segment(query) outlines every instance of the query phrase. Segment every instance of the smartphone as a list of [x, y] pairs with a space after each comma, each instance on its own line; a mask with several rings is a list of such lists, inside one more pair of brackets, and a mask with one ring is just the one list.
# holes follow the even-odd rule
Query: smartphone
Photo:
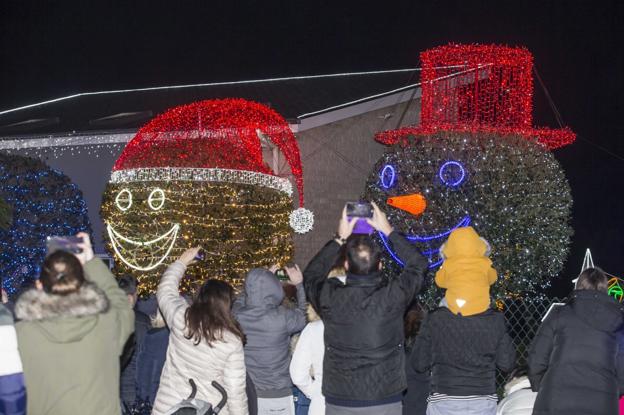
[[281, 268], [275, 271], [275, 276], [281, 281], [286, 281], [289, 279], [285, 269]]
[[197, 261], [203, 261], [205, 258], [205, 254], [203, 249], [200, 249], [196, 255], [195, 254], [194, 260]]
[[78, 245], [83, 243], [83, 238], [76, 236], [48, 236], [46, 239], [47, 253], [50, 254], [60, 250], [76, 254], [82, 253], [82, 249]]
[[347, 216], [351, 217], [366, 218], [373, 218], [373, 209], [372, 205], [368, 202], [346, 202], [346, 210]]
[[366, 222], [366, 218], [373, 218], [373, 209], [371, 204], [367, 202], [347, 202], [346, 206], [347, 216], [349, 220], [356, 219], [357, 221], [352, 233], [355, 234], [365, 234], [369, 235], [374, 232], [374, 228]]

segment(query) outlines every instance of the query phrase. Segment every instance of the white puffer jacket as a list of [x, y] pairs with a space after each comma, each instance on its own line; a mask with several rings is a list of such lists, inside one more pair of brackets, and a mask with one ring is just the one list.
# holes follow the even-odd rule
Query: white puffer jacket
[[213, 342], [211, 347], [203, 340], [197, 345], [190, 339], [185, 338], [185, 312], [189, 305], [179, 294], [179, 284], [186, 269], [183, 263], [176, 261], [166, 270], [158, 287], [157, 294], [158, 303], [170, 331], [169, 343], [166, 360], [162, 374], [152, 414], [163, 415], [172, 407], [189, 396], [191, 390], [188, 379], [193, 378], [198, 388], [196, 398], [209, 402], [216, 406], [221, 397], [219, 392], [211, 386], [211, 382], [216, 381], [224, 387], [228, 394], [228, 400], [220, 415], [248, 415], [246, 391], [246, 373], [244, 361], [243, 346], [241, 340], [230, 332], [225, 332], [223, 341]]
[[324, 326], [321, 320], [309, 322], [302, 332], [295, 348], [290, 365], [290, 374], [293, 382], [311, 401], [309, 409], [309, 415], [325, 415], [325, 401], [322, 391], [322, 376], [324, 352]]
[[497, 415], [532, 415], [534, 404], [537, 396], [537, 392], [532, 392], [529, 380], [525, 375], [521, 377], [512, 379], [505, 387], [505, 398], [498, 404]]

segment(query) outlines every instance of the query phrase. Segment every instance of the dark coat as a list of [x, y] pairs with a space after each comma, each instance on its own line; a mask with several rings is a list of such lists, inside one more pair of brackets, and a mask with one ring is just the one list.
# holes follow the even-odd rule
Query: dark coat
[[120, 390], [122, 402], [130, 405], [136, 402], [137, 377], [136, 375], [137, 361], [137, 356], [142, 345], [145, 335], [149, 329], [150, 325], [150, 320], [148, 316], [142, 312], [135, 309], [135, 331], [127, 341], [120, 359], [121, 371]]
[[153, 406], [159, 384], [162, 371], [165, 362], [169, 339], [169, 329], [165, 327], [149, 329], [144, 337], [142, 344], [137, 353], [136, 371], [137, 387], [136, 394], [138, 399], [143, 401], [147, 400]]
[[430, 374], [416, 372], [411, 365], [408, 358], [406, 361], [406, 371], [407, 389], [403, 399], [403, 415], [426, 415], [427, 401], [430, 391]]
[[455, 315], [444, 306], [430, 312], [423, 322], [411, 357], [413, 368], [419, 372], [431, 371], [431, 392], [455, 396], [486, 395], [496, 394], [496, 368], [506, 371], [512, 370], [515, 364], [516, 353], [511, 339], [507, 333], [503, 314], [492, 310], [470, 316]]
[[406, 265], [401, 275], [385, 279], [378, 272], [365, 276], [347, 274], [345, 284], [336, 278], [327, 278], [339, 255], [340, 245], [334, 241], [329, 242], [310, 262], [304, 273], [304, 282], [308, 299], [319, 313], [325, 325], [324, 339], [325, 343], [322, 390], [327, 402], [344, 406], [371, 406], [389, 399], [401, 400], [403, 392], [406, 388], [403, 316], [408, 306], [420, 288], [428, 266], [427, 260], [404, 238], [394, 231], [389, 238], [399, 256]]
[[538, 392], [533, 414], [542, 415], [558, 414], [575, 415], [609, 415], [618, 413], [619, 386], [622, 378], [618, 381], [618, 373], [624, 367], [623, 363], [624, 353], [618, 353], [617, 332], [624, 322], [623, 315], [624, 308], [607, 294], [592, 290], [577, 290], [573, 294], [569, 304], [555, 308], [542, 324], [532, 344], [529, 355], [529, 377], [533, 390]]

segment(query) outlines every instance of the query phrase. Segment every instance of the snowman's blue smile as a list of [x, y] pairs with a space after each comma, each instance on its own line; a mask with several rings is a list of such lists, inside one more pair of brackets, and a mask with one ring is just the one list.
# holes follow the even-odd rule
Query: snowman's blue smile
[[[460, 227], [464, 227], [470, 225], [471, 219], [469, 215], [467, 215], [454, 226], [448, 230], [437, 234], [421, 236], [422, 235], [406, 235], [406, 238], [411, 242], [416, 242], [425, 243], [447, 237], [452, 231]], [[429, 268], [434, 268], [440, 265], [443, 261], [443, 259], [439, 258], [435, 261], [434, 257], [439, 255], [439, 246], [438, 248], [421, 252], [421, 253], [429, 259]], [[378, 233], [386, 249], [391, 256], [399, 265], [404, 266], [404, 263], [396, 254], [388, 242], [388, 238], [381, 233]]]

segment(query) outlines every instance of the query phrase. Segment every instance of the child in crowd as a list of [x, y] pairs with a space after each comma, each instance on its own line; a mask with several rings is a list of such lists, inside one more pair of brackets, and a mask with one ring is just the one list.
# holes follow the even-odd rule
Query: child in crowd
[[[290, 372], [293, 382], [311, 401], [308, 414], [313, 415], [325, 415], [325, 399], [322, 393], [322, 381], [324, 350], [325, 349], [324, 338], [324, 326], [323, 322], [318, 314], [311, 305], [308, 305], [307, 311], [308, 323], [301, 334], [298, 342], [293, 354], [290, 367]], [[332, 269], [328, 275], [328, 278], [336, 278], [344, 284], [346, 280], [346, 270], [340, 265]], [[345, 260], [342, 256], [338, 262], [342, 264]]]
[[282, 415], [294, 415], [294, 404], [292, 390], [292, 382], [289, 375], [290, 355], [290, 337], [304, 328], [306, 323], [305, 311], [306, 307], [305, 293], [302, 284], [303, 278], [298, 266], [285, 268], [291, 284], [297, 288], [297, 308], [289, 308], [283, 305], [284, 291], [279, 280], [275, 275], [276, 267], [269, 269], [256, 268], [249, 271], [244, 284], [244, 293], [238, 297], [232, 309], [245, 334], [247, 342], [244, 348], [247, 371], [255, 386], [258, 399], [258, 414], [263, 415], [278, 413]]
[[512, 370], [515, 363], [515, 348], [507, 332], [503, 314], [489, 308], [489, 286], [496, 280], [496, 275], [487, 256], [487, 245], [471, 227], [455, 229], [451, 234], [443, 250], [447, 258], [442, 268], [436, 276], [436, 282], [442, 287], [447, 287], [446, 299], [439, 308], [430, 312], [423, 322], [411, 358], [412, 367], [419, 373], [431, 372], [431, 384], [426, 415], [495, 415], [497, 406], [496, 383], [496, 367], [505, 372]]
[[496, 282], [497, 276], [496, 271], [492, 266], [492, 261], [488, 258], [490, 249], [489, 245], [471, 226], [454, 229], [451, 233], [446, 243], [441, 247], [440, 252], [444, 259], [444, 263], [435, 276], [435, 281], [438, 286], [446, 289], [445, 300], [445, 306], [457, 315], [469, 316], [485, 312], [490, 306], [490, 286]]

